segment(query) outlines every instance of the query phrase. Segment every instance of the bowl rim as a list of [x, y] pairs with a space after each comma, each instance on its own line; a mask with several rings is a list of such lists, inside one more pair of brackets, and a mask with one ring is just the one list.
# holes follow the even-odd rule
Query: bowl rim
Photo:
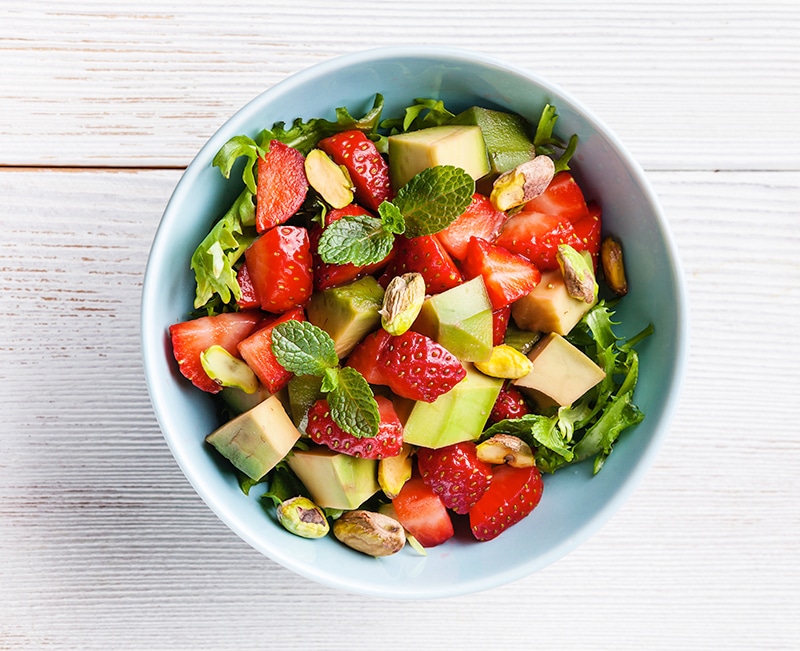
[[[641, 167], [615, 133], [592, 111], [560, 86], [524, 68], [478, 51], [453, 47], [400, 45], [370, 48], [339, 55], [311, 65], [292, 74], [255, 96], [232, 115], [215, 131], [186, 167], [168, 201], [157, 226], [148, 257], [142, 285], [139, 322], [145, 378], [153, 410], [164, 438], [176, 462], [193, 488], [217, 517], [253, 548], [296, 574], [326, 586], [357, 594], [393, 600], [434, 599], [479, 592], [507, 584], [530, 575], [564, 557], [591, 537], [608, 522], [635, 490], [651, 467], [666, 437], [679, 401], [689, 355], [689, 308], [681, 259], [674, 238], [655, 192]], [[218, 497], [205, 489], [189, 471], [189, 465], [164, 426], [164, 406], [157, 392], [150, 361], [164, 345], [154, 339], [148, 326], [153, 295], [157, 290], [153, 283], [148, 283], [167, 243], [163, 237], [167, 217], [188, 192], [195, 178], [229, 137], [234, 126], [252, 119], [270, 99], [336, 70], [398, 58], [436, 59], [446, 62], [494, 66], [542, 87], [570, 103], [592, 127], [611, 143], [640, 188], [658, 223], [671, 266], [670, 272], [676, 297], [675, 305], [678, 341], [674, 342], [675, 359], [669, 382], [670, 390], [663, 404], [659, 421], [652, 426], [652, 436], [636, 464], [619, 480], [620, 484], [612, 496], [577, 528], [575, 534], [555, 545], [547, 552], [522, 561], [485, 577], [465, 579], [444, 585], [416, 584], [401, 592], [389, 592], [377, 584], [368, 583], [311, 565], [286, 554], [281, 547], [253, 536], [230, 512]]]

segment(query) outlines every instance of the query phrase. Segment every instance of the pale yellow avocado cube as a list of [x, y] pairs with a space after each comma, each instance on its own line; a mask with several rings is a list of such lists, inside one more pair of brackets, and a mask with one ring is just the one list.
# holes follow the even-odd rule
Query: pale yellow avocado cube
[[528, 355], [533, 364], [533, 370], [527, 375], [514, 381], [517, 387], [531, 390], [548, 398], [558, 405], [567, 406], [572, 404], [585, 393], [605, 378], [605, 372], [588, 357], [559, 334], [552, 333], [540, 339]]
[[391, 136], [388, 139], [388, 149], [390, 176], [393, 189], [398, 190], [417, 174], [427, 168], [442, 165], [450, 165], [464, 169], [476, 181], [490, 172], [485, 142], [480, 127], [472, 125], [443, 125]]
[[543, 274], [540, 283], [527, 295], [517, 300], [512, 306], [512, 316], [518, 327], [524, 330], [549, 333], [553, 332], [565, 336], [594, 305], [573, 297], [568, 294], [560, 268]]
[[368, 459], [338, 453], [323, 446], [315, 446], [306, 450], [296, 449], [287, 458], [287, 463], [309, 492], [313, 500], [319, 507], [348, 510], [357, 508], [380, 489], [377, 479], [378, 460]]

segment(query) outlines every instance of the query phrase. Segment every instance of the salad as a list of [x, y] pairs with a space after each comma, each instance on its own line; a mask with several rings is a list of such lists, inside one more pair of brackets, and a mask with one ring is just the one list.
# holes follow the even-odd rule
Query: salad
[[169, 328], [173, 353], [182, 375], [198, 389], [218, 396], [221, 419], [205, 441], [229, 462], [245, 493], [262, 483], [264, 508], [291, 532], [310, 539], [331, 535], [352, 548], [375, 557], [395, 553], [408, 543], [421, 552], [454, 536], [454, 520], [465, 518], [476, 541], [491, 540], [530, 514], [541, 500], [546, 476], [567, 465], [590, 460], [598, 473], [621, 433], [645, 417], [632, 400], [639, 370], [635, 344], [653, 331], [649, 325], [627, 342], [615, 334], [615, 305], [628, 292], [620, 242], [603, 235], [601, 207], [585, 196], [568, 165], [579, 143], [575, 135], [565, 141], [556, 136], [557, 109], [547, 104], [537, 119], [475, 105], [457, 115], [436, 99], [417, 99], [400, 115], [383, 119], [383, 96], [376, 94], [372, 108], [360, 119], [339, 107], [333, 120], [319, 118], [276, 124], [255, 136], [233, 136], [212, 161], [226, 178], [241, 174], [244, 189], [199, 245], [190, 262], [197, 282], [193, 313]]

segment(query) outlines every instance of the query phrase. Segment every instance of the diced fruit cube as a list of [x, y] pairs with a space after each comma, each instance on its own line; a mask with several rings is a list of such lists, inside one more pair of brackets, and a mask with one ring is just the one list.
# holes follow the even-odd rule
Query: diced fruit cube
[[595, 272], [597, 272], [598, 267], [601, 243], [602, 220], [600, 207], [595, 204], [589, 205], [589, 215], [573, 223], [573, 227], [581, 244], [575, 246], [576, 250], [581, 251], [586, 251], [591, 254]]
[[508, 328], [511, 315], [511, 306], [509, 305], [493, 311], [492, 315], [493, 319], [493, 345], [495, 346], [503, 344]]
[[516, 324], [524, 330], [546, 332], [554, 332], [565, 336], [590, 309], [592, 305], [569, 295], [560, 270], [556, 270], [544, 273], [540, 282], [533, 290], [512, 305], [512, 315]]
[[413, 476], [404, 485], [397, 497], [392, 500], [397, 518], [406, 530], [424, 547], [432, 547], [442, 544], [454, 535], [454, 530], [452, 521], [446, 507], [439, 496], [418, 476]]
[[486, 541], [493, 539], [531, 513], [540, 502], [543, 490], [543, 482], [540, 472], [536, 466], [516, 468], [506, 464], [494, 468], [491, 484], [481, 498], [469, 512], [470, 528], [476, 539]]
[[539, 270], [543, 272], [557, 268], [556, 252], [559, 244], [568, 244], [574, 247], [580, 246], [580, 241], [571, 223], [564, 218], [530, 210], [526, 206], [507, 220], [495, 243], [512, 252], [523, 256], [535, 264]]
[[559, 405], [568, 406], [605, 378], [605, 372], [586, 355], [560, 335], [552, 333], [539, 340], [527, 357], [533, 362], [533, 369], [529, 374], [514, 381], [515, 387], [533, 390], [535, 396], [543, 395]]
[[413, 471], [413, 464], [412, 453], [414, 448], [408, 444], [404, 443], [398, 455], [385, 457], [379, 460], [378, 469], [378, 482], [385, 495], [390, 499], [397, 497], [405, 483], [411, 478]]
[[525, 210], [548, 214], [575, 223], [589, 215], [584, 195], [581, 189], [570, 172], [563, 171], [556, 174], [547, 188], [543, 193], [526, 204]]
[[237, 273], [237, 282], [240, 288], [240, 297], [237, 303], [240, 310], [260, 308], [261, 304], [254, 287], [246, 263], [243, 263]]
[[269, 145], [269, 151], [257, 160], [257, 186], [255, 216], [257, 232], [262, 233], [286, 221], [295, 214], [304, 202], [308, 189], [304, 166], [304, 158], [301, 152], [277, 140], [272, 140]]
[[506, 383], [501, 390], [493, 407], [489, 418], [489, 422], [496, 423], [503, 420], [519, 418], [531, 412], [523, 394], [512, 384]]
[[418, 447], [417, 454], [418, 468], [423, 481], [440, 496], [445, 506], [460, 514], [465, 514], [470, 510], [488, 488], [492, 477], [492, 469], [490, 465], [480, 460], [477, 456], [475, 442], [468, 441], [455, 444], [434, 450]]
[[478, 237], [489, 242], [493, 242], [500, 232], [504, 223], [508, 217], [505, 213], [494, 208], [487, 197], [479, 193], [475, 193], [470, 204], [465, 211], [445, 229], [435, 235], [447, 251], [454, 259], [463, 260], [466, 254], [468, 244], [471, 237]]
[[435, 235], [412, 238], [398, 237], [394, 247], [394, 255], [379, 281], [382, 286], [386, 287], [393, 277], [414, 272], [420, 273], [424, 279], [428, 293], [435, 294], [445, 291], [460, 284], [463, 280], [460, 272]]

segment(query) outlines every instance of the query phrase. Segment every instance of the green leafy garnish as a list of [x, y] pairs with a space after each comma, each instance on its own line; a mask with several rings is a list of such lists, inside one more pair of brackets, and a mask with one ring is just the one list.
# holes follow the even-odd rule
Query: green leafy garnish
[[333, 421], [345, 431], [359, 438], [377, 436], [380, 420], [378, 407], [370, 386], [358, 371], [349, 367], [339, 368], [333, 340], [324, 330], [306, 321], [300, 322], [291, 320], [279, 324], [274, 328], [271, 336], [273, 353], [278, 361], [286, 370], [296, 374], [323, 377], [321, 392], [325, 393]]
[[339, 264], [350, 263], [361, 266], [381, 261], [390, 253], [394, 242], [394, 233], [392, 227], [394, 220], [388, 222], [366, 215], [344, 216], [324, 229], [318, 244], [318, 254], [323, 261], [330, 264]]
[[416, 98], [413, 104], [405, 109], [403, 117], [384, 120], [380, 125], [382, 128], [389, 129], [391, 134], [403, 133], [429, 127], [438, 126], [448, 123], [454, 116], [444, 105], [441, 100], [422, 98]]
[[255, 207], [253, 193], [246, 187], [225, 215], [219, 220], [197, 248], [191, 259], [191, 267], [195, 274], [196, 286], [195, 309], [202, 307], [208, 303], [215, 294], [219, 295], [223, 303], [239, 300], [241, 293], [234, 266], [249, 245], [254, 241], [256, 234], [253, 227]]
[[575, 151], [578, 143], [578, 134], [573, 134], [567, 143], [553, 134], [554, 129], [558, 118], [556, 108], [548, 104], [544, 108], [540, 117], [533, 140], [537, 155], [559, 156], [555, 161], [555, 172], [570, 170], [568, 163]]
[[239, 157], [243, 156], [247, 158], [243, 171], [243, 180], [247, 188], [252, 194], [256, 194], [256, 182], [254, 169], [258, 157], [265, 155], [266, 151], [252, 139], [244, 135], [237, 135], [228, 140], [217, 153], [212, 162], [214, 166], [219, 168], [225, 179], [229, 178], [233, 165]]

